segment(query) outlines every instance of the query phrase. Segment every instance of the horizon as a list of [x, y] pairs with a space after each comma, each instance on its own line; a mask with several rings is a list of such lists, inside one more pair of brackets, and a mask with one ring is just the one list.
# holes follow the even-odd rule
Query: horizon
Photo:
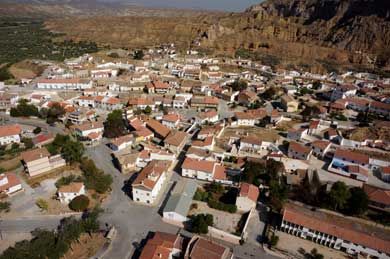
[[216, 1], [202, 0], [167, 0], [163, 1], [159, 0], [100, 0], [103, 2], [119, 2], [129, 4], [133, 4], [138, 6], [160, 8], [168, 8], [191, 9], [197, 9], [225, 11], [236, 12], [243, 11], [248, 8], [252, 5], [258, 4], [264, 1], [260, 0], [239, 0], [241, 1], [233, 0], [220, 0]]

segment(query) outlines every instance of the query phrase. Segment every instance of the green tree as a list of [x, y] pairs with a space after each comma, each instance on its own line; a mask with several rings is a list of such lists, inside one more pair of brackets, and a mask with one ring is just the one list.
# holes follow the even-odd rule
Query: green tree
[[56, 102], [49, 108], [49, 109], [47, 113], [46, 119], [48, 124], [52, 124], [58, 121], [59, 117], [63, 116], [65, 113], [65, 111], [63, 107], [62, 107], [60, 103]]
[[34, 145], [34, 144], [31, 138], [24, 138], [26, 137], [22, 138], [21, 142], [24, 143], [25, 148], [27, 149], [31, 149]]
[[148, 106], [144, 109], [144, 113], [148, 115], [151, 114], [152, 110], [150, 106]]
[[288, 189], [286, 184], [282, 181], [279, 182], [275, 180], [271, 180], [270, 185], [269, 183], [270, 188], [269, 190], [270, 202], [270, 206], [276, 211], [280, 211], [283, 207], [283, 206], [287, 199], [288, 195]]
[[87, 209], [89, 205], [89, 199], [87, 196], [83, 195], [80, 195], [76, 197], [69, 203], [69, 208], [74, 211], [83, 211]]
[[43, 211], [47, 211], [49, 206], [47, 201], [41, 198], [40, 198], [36, 200], [36, 205]]
[[144, 54], [143, 50], [135, 50], [133, 56], [134, 59], [137, 60], [142, 60], [144, 56]]
[[237, 79], [230, 85], [233, 91], [242, 91], [246, 89], [247, 89], [248, 85], [248, 84], [245, 80], [239, 79]]
[[275, 99], [278, 92], [278, 91], [275, 87], [271, 86], [271, 87], [267, 89], [260, 95], [263, 99], [268, 100], [273, 100]]
[[40, 127], [36, 127], [33, 131], [34, 134], [38, 134], [41, 133], [42, 129]]
[[331, 189], [328, 195], [329, 201], [329, 205], [335, 210], [340, 210], [344, 209], [346, 205], [349, 198], [350, 198], [351, 194], [348, 188], [344, 182], [342, 182], [338, 181], [332, 185]]
[[4, 211], [5, 212], [9, 212], [11, 207], [11, 203], [6, 201], [4, 202], [0, 202], [0, 213]]
[[277, 243], [278, 245], [279, 237], [273, 233], [269, 241], [270, 248], [271, 247], [276, 247]]
[[84, 183], [86, 185], [87, 189], [92, 189], [98, 192], [99, 193], [103, 193], [107, 192], [110, 188], [113, 181], [111, 175], [106, 174], [102, 171], [98, 169], [92, 160], [88, 159], [83, 159], [81, 162], [81, 170], [83, 171]]
[[63, 158], [69, 163], [80, 162], [82, 157], [84, 153], [84, 147], [82, 143], [78, 141], [69, 141], [65, 143], [66, 144], [62, 147], [61, 151]]
[[123, 112], [120, 110], [115, 110], [108, 114], [106, 122], [104, 124], [104, 136], [108, 138], [113, 138], [121, 136], [125, 134], [126, 132], [126, 126], [123, 117]]
[[203, 234], [207, 234], [208, 232], [208, 226], [212, 226], [213, 224], [213, 216], [210, 214], [198, 214], [191, 217], [191, 231], [195, 233]]
[[347, 201], [346, 210], [347, 214], [352, 215], [360, 215], [364, 214], [367, 210], [368, 209], [369, 199], [365, 191], [361, 188], [357, 187], [354, 187], [350, 189], [350, 196], [348, 200]]

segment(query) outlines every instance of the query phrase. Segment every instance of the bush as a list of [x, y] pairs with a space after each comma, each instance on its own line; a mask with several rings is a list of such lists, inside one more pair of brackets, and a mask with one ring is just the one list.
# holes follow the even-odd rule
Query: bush
[[279, 240], [279, 237], [277, 236], [273, 233], [269, 241], [269, 245], [272, 247], [275, 247], [277, 244]]
[[197, 189], [196, 193], [194, 195], [193, 199], [199, 201], [207, 202], [209, 197], [209, 193], [205, 192], [200, 189]]
[[110, 188], [113, 181], [111, 175], [106, 174], [102, 171], [98, 169], [93, 161], [89, 159], [83, 159], [81, 162], [81, 170], [83, 171], [84, 183], [86, 185], [87, 189], [92, 189], [98, 192], [99, 193], [103, 193], [107, 192]]
[[38, 200], [37, 198], [36, 205], [43, 211], [47, 211], [49, 206], [47, 201], [41, 198], [39, 198]]
[[11, 203], [7, 202], [0, 202], [0, 212], [8, 212], [10, 211]]
[[36, 127], [33, 131], [34, 134], [38, 134], [43, 130], [39, 127]]
[[77, 177], [74, 175], [68, 175], [70, 176], [66, 176], [62, 177], [56, 181], [55, 185], [58, 189], [59, 188], [62, 186], [68, 185], [73, 182], [82, 182], [82, 181], [81, 177]]
[[30, 149], [34, 146], [33, 142], [31, 138], [22, 138], [21, 142], [25, 144], [24, 145], [26, 149]]
[[213, 216], [210, 214], [200, 214], [192, 216], [191, 221], [191, 231], [195, 233], [203, 234], [207, 234], [208, 232], [208, 226], [212, 226], [213, 224]]
[[89, 205], [89, 199], [87, 196], [83, 195], [80, 195], [76, 197], [69, 203], [69, 208], [74, 211], [83, 211], [87, 209]]
[[215, 209], [228, 212], [231, 213], [235, 213], [237, 210], [237, 206], [234, 204], [227, 204], [217, 201], [213, 199], [209, 199], [207, 203], [209, 207]]

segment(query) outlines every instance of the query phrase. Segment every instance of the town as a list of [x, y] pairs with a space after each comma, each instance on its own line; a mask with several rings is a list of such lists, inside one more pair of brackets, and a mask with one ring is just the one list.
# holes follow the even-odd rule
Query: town
[[64, 242], [47, 250], [51, 253], [38, 258], [50, 258], [56, 253], [61, 258], [219, 258], [390, 258], [390, 79], [372, 73], [358, 72], [315, 74], [300, 70], [282, 70], [244, 58], [212, 57], [193, 49], [179, 51], [174, 44], [165, 44], [154, 48], [133, 50], [113, 49], [87, 54], [60, 62], [33, 60], [45, 69], [37, 77], [21, 78], [17, 84], [0, 83], [0, 153], [0, 246], [1, 258], [23, 258], [22, 250], [34, 255], [34, 249], [46, 246], [47, 238]]

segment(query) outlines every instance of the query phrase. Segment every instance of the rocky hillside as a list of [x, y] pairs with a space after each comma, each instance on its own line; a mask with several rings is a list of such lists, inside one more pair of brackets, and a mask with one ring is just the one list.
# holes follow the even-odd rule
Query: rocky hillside
[[[120, 7], [116, 5], [101, 7], [97, 4], [86, 7], [69, 0], [62, 8], [61, 20], [55, 13], [60, 13], [61, 6], [54, 0], [54, 4], [35, 4], [35, 9], [27, 8], [26, 13], [40, 13], [39, 8], [50, 17], [57, 17], [47, 21], [47, 27], [52, 30], [66, 33], [67, 37], [82, 40], [92, 40], [102, 44], [119, 47], [133, 47], [148, 46], [172, 41], [187, 47], [195, 40], [201, 41], [201, 47], [211, 49], [216, 53], [243, 54], [276, 66], [295, 66], [309, 68], [315, 72], [321, 72], [342, 67], [380, 68], [390, 70], [390, 0], [269, 0], [249, 8], [244, 13], [204, 13], [196, 11], [184, 12], [176, 10], [141, 10], [132, 6]], [[0, 15], [5, 12], [10, 13], [11, 3], [6, 7], [0, 4]]]

